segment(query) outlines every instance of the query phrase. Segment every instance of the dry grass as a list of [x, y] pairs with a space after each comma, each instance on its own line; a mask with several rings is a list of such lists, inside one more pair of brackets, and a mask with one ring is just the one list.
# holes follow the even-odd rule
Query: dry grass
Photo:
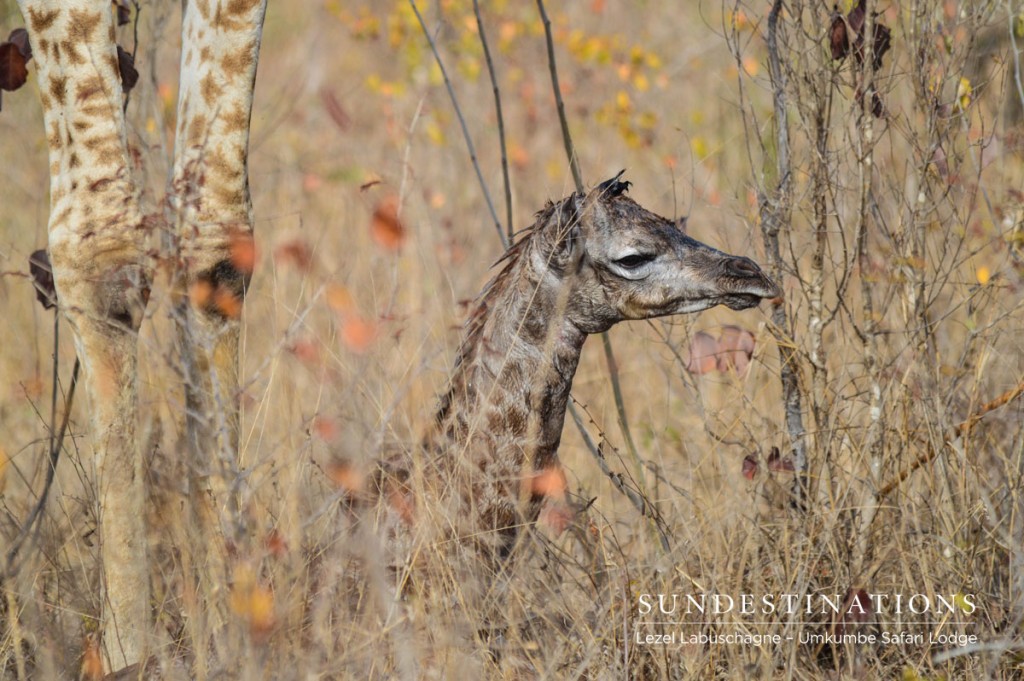
[[[714, 310], [692, 317], [622, 325], [612, 331], [628, 415], [641, 460], [627, 455], [598, 342], [588, 344], [573, 387], [593, 437], [606, 439], [609, 465], [659, 509], [672, 549], [598, 469], [569, 418], [560, 452], [579, 513], [563, 534], [541, 523], [508, 585], [506, 617], [487, 645], [467, 646], [482, 618], [460, 608], [460, 594], [493, 588], [453, 573], [422, 544], [426, 587], [399, 598], [366, 515], [352, 511], [341, 497], [386, 449], [411, 449], [430, 418], [457, 347], [459, 323], [501, 251], [447, 99], [405, 3], [270, 3], [253, 124], [251, 181], [257, 216], [258, 262], [245, 308], [243, 448], [237, 472], [242, 511], [221, 519], [237, 537], [227, 574], [208, 574], [194, 563], [207, 539], [189, 533], [181, 390], [166, 282], [154, 291], [143, 327], [140, 421], [152, 503], [149, 520], [157, 657], [174, 678], [391, 678], [433, 668], [443, 677], [536, 678], [1017, 678], [1022, 609], [1022, 407], [1018, 401], [990, 412], [963, 438], [946, 438], [951, 429], [1022, 378], [1021, 242], [1024, 219], [1022, 128], [1003, 109], [1014, 88], [1005, 11], [914, 17], [917, 6], [885, 9], [895, 42], [879, 81], [893, 119], [875, 122], [874, 185], [864, 269], [850, 258], [859, 221], [858, 118], [848, 66], [832, 96], [821, 295], [827, 310], [844, 303], [823, 331], [818, 369], [811, 362], [816, 204], [812, 80], [791, 105], [794, 164], [792, 230], [784, 236], [785, 286], [799, 360], [813, 495], [801, 511], [790, 502], [791, 474], [765, 469], [770, 448], [790, 448], [778, 378], [780, 362], [767, 311]], [[745, 7], [737, 32], [745, 74], [742, 104], [727, 28], [730, 9], [715, 4], [594, 2], [552, 6], [568, 113], [586, 179], [592, 185], [626, 166], [638, 202], [664, 215], [689, 214], [692, 235], [719, 248], [764, 261], [754, 189], [774, 186], [772, 146], [761, 149], [749, 134], [772, 136], [761, 5]], [[28, 254], [45, 244], [47, 165], [39, 104], [32, 92], [5, 95], [0, 120], [0, 282], [6, 327], [0, 347], [0, 538], [12, 540], [39, 492], [46, 459], [52, 319], [36, 305], [25, 272]], [[912, 643], [841, 648], [805, 644], [637, 646], [639, 593], [846, 594], [850, 587], [886, 594], [973, 595], [974, 613], [878, 614], [861, 631], [968, 633], [1009, 648], [933, 661], [942, 646]], [[72, 679], [88, 655], [97, 576], [85, 406], [79, 403], [41, 530], [4, 590], [0, 676]], [[502, 2], [485, 13], [505, 100], [517, 228], [548, 200], [571, 192], [534, 6]], [[129, 112], [153, 197], [161, 197], [173, 122], [176, 18], [144, 4], [140, 89]], [[451, 1], [426, 11], [448, 61], [500, 216], [504, 214], [493, 101], [471, 22], [471, 2]], [[748, 372], [691, 376], [684, 366], [690, 337], [730, 323], [752, 330], [759, 342]], [[934, 125], [916, 95], [915, 41], [949, 41], [934, 91], [949, 104], [963, 75], [972, 85], [969, 108]], [[732, 612], [683, 631], [794, 635], [832, 631], [829, 615], [745, 617]], [[820, 74], [824, 59], [822, 11], [807, 9], [808, 37], [787, 33], [793, 74]], [[934, 451], [938, 455], [883, 499], [873, 494], [903, 468]], [[373, 212], [395, 200], [403, 233]], [[21, 23], [13, 2], [0, 3], [3, 31]], [[948, 174], [929, 162], [936, 139], [948, 157]], [[763, 464], [750, 481], [740, 471], [748, 453]], [[62, 341], [60, 371], [69, 375], [74, 348]], [[874, 313], [866, 317], [861, 280], [869, 283]], [[229, 604], [220, 625], [209, 598]], [[926, 24], [943, 29], [923, 38], [913, 30]], [[874, 347], [862, 337], [875, 324]]]

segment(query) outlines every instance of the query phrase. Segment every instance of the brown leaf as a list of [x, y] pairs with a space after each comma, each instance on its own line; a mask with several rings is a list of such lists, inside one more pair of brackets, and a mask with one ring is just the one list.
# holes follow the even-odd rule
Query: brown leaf
[[46, 249], [40, 249], [31, 254], [29, 260], [30, 273], [35, 286], [37, 299], [45, 309], [57, 308], [57, 300], [51, 264]]
[[5, 42], [0, 45], [0, 90], [14, 91], [21, 87], [26, 82], [28, 73], [26, 65], [27, 61], [17, 45], [12, 42]]
[[875, 70], [881, 69], [882, 64], [882, 59], [885, 54], [891, 47], [891, 31], [886, 25], [876, 22], [874, 27], [873, 65]]
[[19, 51], [27, 63], [32, 57], [32, 51], [28, 33], [25, 28], [17, 28], [12, 31], [7, 40], [16, 45]]
[[123, 91], [126, 94], [130, 92], [138, 82], [139, 75], [134, 65], [134, 57], [119, 45], [117, 47], [118, 65], [122, 83]]
[[113, 0], [113, 4], [116, 12], [116, 20], [118, 26], [122, 26], [130, 22], [131, 10], [128, 0]]
[[778, 448], [773, 446], [767, 458], [768, 470], [774, 472], [795, 472], [795, 467], [794, 463], [790, 457], [782, 457]]
[[[833, 11], [829, 34], [829, 41], [832, 58], [838, 60], [845, 58], [850, 52], [850, 33], [853, 33], [853, 53], [858, 64], [863, 63], [865, 43], [864, 31], [866, 22], [866, 0], [860, 0], [857, 5], [844, 19], [836, 6]], [[876, 71], [881, 68], [883, 56], [891, 47], [891, 30], [884, 24], [876, 20], [874, 24], [872, 45], [873, 59], [873, 66]], [[872, 102], [873, 110], [876, 103]]]
[[722, 334], [718, 344], [717, 369], [722, 372], [726, 372], [733, 367], [737, 373], [741, 374], [747, 369], [755, 348], [755, 337], [751, 332], [736, 326], [728, 325], [723, 327]]
[[837, 6], [833, 9], [832, 22], [830, 28], [830, 47], [833, 60], [843, 59], [849, 52], [849, 40], [846, 23]]
[[312, 251], [309, 246], [304, 240], [298, 239], [294, 239], [290, 241], [283, 242], [276, 247], [273, 254], [274, 260], [278, 265], [292, 265], [304, 272], [308, 272], [312, 269], [314, 259]]
[[689, 358], [685, 369], [692, 374], [701, 375], [715, 371], [717, 367], [717, 354], [719, 350], [719, 342], [709, 334], [703, 331], [696, 333], [691, 341], [689, 349]]
[[742, 475], [748, 480], [753, 480], [757, 472], [759, 465], [756, 455], [750, 454], [745, 456], [742, 463]]
[[333, 91], [323, 88], [320, 92], [321, 100], [329, 116], [341, 131], [347, 131], [350, 127], [352, 122], [351, 118], [340, 103]]
[[866, 14], [866, 0], [859, 0], [857, 6], [853, 8], [847, 16], [847, 23], [850, 29], [858, 40], [862, 39], [862, 35]]
[[870, 622], [874, 614], [871, 598], [869, 593], [863, 588], [855, 589], [851, 587], [847, 589], [842, 608], [834, 629], [836, 635], [841, 636], [849, 632], [852, 627]]

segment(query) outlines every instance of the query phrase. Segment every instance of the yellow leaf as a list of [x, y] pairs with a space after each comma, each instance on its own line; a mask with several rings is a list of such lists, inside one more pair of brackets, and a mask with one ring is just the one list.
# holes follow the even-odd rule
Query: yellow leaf
[[445, 139], [445, 135], [441, 127], [437, 122], [432, 120], [427, 123], [426, 130], [427, 135], [431, 142], [438, 146], [444, 145]]
[[979, 266], [976, 272], [976, 276], [978, 283], [983, 286], [987, 284], [991, 278], [991, 274], [989, 268], [985, 266]]
[[975, 610], [975, 604], [967, 600], [966, 596], [959, 591], [954, 597], [953, 601], [955, 605], [968, 615], [973, 614]]
[[905, 666], [902, 671], [902, 681], [923, 681], [922, 677], [911, 667]]
[[691, 139], [691, 148], [693, 153], [697, 158], [699, 160], [703, 160], [708, 154], [708, 150], [707, 145], [703, 138], [698, 136]]
[[625, 111], [629, 110], [631, 103], [630, 97], [626, 91], [620, 90], [616, 96], [616, 105], [620, 110]]
[[964, 77], [962, 77], [959, 82], [957, 93], [957, 102], [961, 110], [967, 109], [972, 100], [972, 88], [970, 80]]

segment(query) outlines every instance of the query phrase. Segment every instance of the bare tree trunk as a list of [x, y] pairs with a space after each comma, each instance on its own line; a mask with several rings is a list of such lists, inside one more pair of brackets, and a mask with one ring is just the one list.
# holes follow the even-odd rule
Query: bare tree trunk
[[[778, 282], [783, 282], [783, 262], [779, 242], [780, 231], [788, 226], [791, 215], [791, 179], [789, 128], [786, 99], [786, 77], [782, 67], [778, 41], [778, 27], [782, 4], [781, 0], [775, 0], [767, 18], [767, 46], [772, 89], [775, 133], [777, 184], [770, 197], [760, 196], [760, 212], [761, 226], [771, 277]], [[802, 411], [802, 402], [798, 379], [797, 345], [793, 337], [793, 329], [783, 301], [773, 305], [771, 317], [782, 360], [781, 379], [787, 430], [790, 436], [796, 479], [793, 491], [799, 505], [803, 505], [807, 491], [808, 465]]]
[[108, 0], [21, 0], [20, 6], [27, 23], [37, 65], [49, 149], [51, 184], [51, 211], [49, 223], [49, 251], [61, 309], [70, 322], [82, 367], [91, 417], [103, 573], [101, 603], [105, 653], [112, 669], [121, 669], [144, 658], [149, 599], [144, 512], [144, 486], [135, 434], [137, 335], [148, 296], [151, 267], [143, 251], [146, 236], [124, 131], [121, 87], [110, 6]]

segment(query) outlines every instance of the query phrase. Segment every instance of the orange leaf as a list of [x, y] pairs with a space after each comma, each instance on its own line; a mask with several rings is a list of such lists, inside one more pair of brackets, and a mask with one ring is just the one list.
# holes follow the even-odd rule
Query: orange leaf
[[533, 477], [532, 482], [532, 493], [536, 496], [552, 497], [558, 499], [564, 498], [564, 494], [567, 488], [567, 483], [565, 475], [561, 468], [556, 466], [553, 466], [537, 472]]
[[80, 678], [90, 681], [98, 681], [104, 677], [102, 656], [100, 649], [99, 642], [95, 635], [88, 635], [85, 644], [81, 663], [80, 674]]
[[213, 295], [213, 287], [208, 281], [200, 280], [190, 286], [189, 291], [190, 302], [193, 308], [200, 309], [207, 307]]
[[238, 232], [232, 238], [229, 248], [230, 258], [232, 263], [236, 269], [244, 274], [250, 274], [253, 272], [256, 260], [256, 252], [254, 240], [251, 234], [244, 232]]
[[353, 308], [353, 300], [349, 290], [340, 285], [334, 284], [328, 284], [325, 290], [325, 299], [329, 307], [336, 312], [341, 313], [347, 313]]
[[214, 305], [224, 317], [233, 319], [240, 317], [242, 310], [242, 301], [233, 292], [221, 287], [215, 291], [213, 298]]
[[345, 461], [332, 461], [326, 465], [326, 473], [331, 482], [343, 490], [350, 493], [358, 492], [363, 486], [365, 482], [365, 477], [363, 473], [349, 462]]
[[341, 337], [346, 346], [356, 353], [364, 353], [370, 349], [378, 334], [378, 327], [374, 322], [352, 315], [343, 322], [341, 329]]
[[337, 439], [340, 433], [340, 430], [335, 420], [327, 417], [318, 416], [313, 419], [312, 428], [320, 438], [327, 442], [331, 442]]
[[398, 216], [398, 200], [394, 197], [388, 197], [376, 205], [372, 218], [371, 225], [371, 233], [374, 240], [383, 250], [394, 251], [399, 251], [405, 239], [405, 229]]

